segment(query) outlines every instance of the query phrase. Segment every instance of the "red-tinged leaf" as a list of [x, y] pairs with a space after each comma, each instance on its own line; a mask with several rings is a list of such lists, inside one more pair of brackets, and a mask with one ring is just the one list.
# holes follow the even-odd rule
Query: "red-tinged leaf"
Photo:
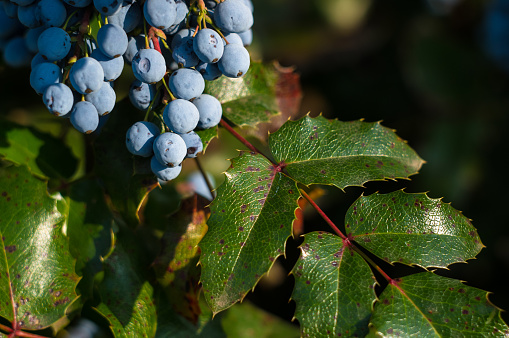
[[180, 210], [169, 221], [169, 225], [162, 238], [162, 250], [153, 265], [156, 272], [157, 280], [162, 287], [167, 297], [167, 301], [171, 304], [175, 312], [183, 316], [193, 323], [197, 322], [200, 314], [199, 299], [199, 284], [200, 270], [197, 264], [199, 256], [198, 244], [207, 231], [207, 213], [204, 208], [209, 202], [195, 194], [194, 196], [183, 201]]

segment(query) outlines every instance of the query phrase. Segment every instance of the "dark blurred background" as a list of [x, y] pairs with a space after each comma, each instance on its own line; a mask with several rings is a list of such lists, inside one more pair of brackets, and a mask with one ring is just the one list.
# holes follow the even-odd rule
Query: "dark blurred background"
[[[384, 125], [395, 129], [426, 162], [420, 173], [408, 181], [370, 183], [364, 188], [347, 188], [345, 194], [338, 189], [324, 187], [324, 195], [317, 200], [332, 220], [342, 228], [346, 209], [363, 193], [388, 192], [407, 187], [406, 192], [428, 192], [432, 198], [442, 197], [472, 220], [486, 246], [476, 258], [467, 264], [457, 264], [436, 273], [464, 280], [469, 285], [493, 292], [489, 299], [502, 309], [509, 309], [509, 201], [509, 181], [504, 178], [505, 159], [509, 154], [508, 130], [509, 120], [509, 1], [455, 0], [319, 0], [307, 1], [285, 0], [255, 0], [255, 42], [251, 49], [254, 58], [266, 61], [278, 60], [282, 66], [292, 66], [300, 76], [303, 95], [299, 115], [309, 113], [347, 121], [363, 118], [369, 121], [383, 120]], [[299, 240], [289, 239], [287, 260], [280, 258], [272, 272], [248, 298], [259, 306], [290, 320], [295, 306], [289, 300], [293, 286], [293, 277], [285, 278], [297, 258]], [[0, 100], [2, 108], [11, 118], [21, 122], [31, 114], [44, 108], [28, 84], [29, 70], [10, 70], [1, 66]], [[223, 159], [235, 156], [240, 144], [234, 146], [228, 155], [214, 155], [215, 145], [203, 158], [206, 167], [218, 169], [213, 173], [218, 183], [222, 180], [221, 174], [230, 164]], [[313, 210], [305, 210], [305, 231], [328, 230], [326, 226]], [[392, 267], [377, 260], [394, 278], [420, 270], [399, 265]], [[48, 120], [55, 118], [44, 112]]]

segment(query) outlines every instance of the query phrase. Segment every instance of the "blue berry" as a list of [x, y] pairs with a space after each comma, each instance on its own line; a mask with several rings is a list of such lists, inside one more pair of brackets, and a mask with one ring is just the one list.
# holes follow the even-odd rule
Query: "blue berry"
[[224, 50], [224, 46], [221, 38], [219, 34], [213, 30], [207, 28], [199, 31], [193, 40], [193, 47], [194, 51], [198, 57], [202, 62], [212, 63], [216, 63], [220, 59], [222, 55]]
[[254, 22], [251, 10], [240, 0], [225, 0], [217, 5], [214, 12], [214, 19], [217, 25], [222, 31], [239, 33], [250, 29]]
[[136, 80], [130, 85], [129, 96], [130, 100], [134, 107], [140, 110], [145, 110], [148, 108], [156, 93], [155, 85], [145, 83], [138, 80]]
[[129, 152], [135, 155], [144, 157], [148, 157], [152, 156], [153, 152], [153, 143], [155, 139], [160, 133], [159, 128], [154, 124], [149, 122], [141, 121], [137, 122], [130, 127], [126, 134], [126, 146]]
[[116, 14], [120, 9], [122, 5], [123, 2], [120, 0], [93, 0], [94, 5], [97, 10], [101, 15], [108, 16]]
[[21, 37], [17, 37], [8, 41], [5, 46], [4, 53], [4, 60], [8, 66], [19, 68], [19, 67], [24, 67], [30, 65], [33, 55], [28, 49], [25, 42], [25, 39]]
[[207, 94], [203, 94], [193, 101], [193, 103], [198, 109], [200, 115], [199, 120], [197, 127], [201, 129], [207, 129], [216, 126], [220, 122], [222, 115], [222, 107], [220, 102], [214, 97]]
[[[139, 51], [140, 50], [145, 48], [145, 35], [141, 34], [139, 35], [134, 37], [130, 37], [128, 41], [128, 44], [126, 52], [124, 54], [124, 58], [126, 62], [131, 66], [132, 60]], [[150, 48], [154, 48], [152, 40], [149, 40], [149, 44]]]
[[93, 104], [95, 107], [100, 117], [106, 115], [112, 111], [115, 105], [116, 99], [116, 95], [114, 90], [108, 83], [104, 83], [98, 91], [85, 95], [85, 100]]
[[179, 165], [184, 159], [187, 153], [187, 148], [185, 143], [183, 139], [178, 134], [167, 132], [160, 135], [154, 140], [153, 147], [154, 154], [157, 159], [160, 163], [169, 167], [174, 167]]
[[80, 101], [75, 104], [71, 111], [70, 120], [75, 129], [82, 133], [89, 134], [96, 130], [98, 126], [99, 122], [99, 116], [95, 107], [92, 103], [85, 101]]
[[50, 27], [58, 27], [62, 26], [65, 21], [67, 17], [67, 12], [65, 7], [63, 3], [59, 0], [40, 0], [37, 5], [38, 6], [37, 10], [38, 18], [40, 22], [43, 26]]
[[19, 6], [17, 11], [18, 15], [18, 19], [20, 23], [29, 28], [36, 28], [42, 25], [41, 24], [41, 23], [38, 16], [38, 8], [37, 3], [35, 3], [30, 5], [24, 6]]
[[200, 72], [204, 79], [208, 81], [212, 81], [220, 77], [222, 74], [218, 67], [217, 63], [205, 63], [201, 62], [198, 66], [195, 67], [196, 70]]
[[224, 52], [222, 58], [218, 61], [218, 66], [221, 72], [228, 77], [234, 78], [238, 78], [243, 76], [248, 70], [250, 65], [250, 58], [249, 53], [242, 45], [234, 44], [229, 44], [224, 47]]
[[73, 7], [82, 8], [89, 6], [92, 2], [92, 0], [62, 0], [67, 4], [73, 6]]
[[185, 67], [187, 68], [196, 66], [200, 61], [198, 57], [195, 53], [193, 47], [193, 39], [185, 39], [177, 46], [173, 50], [172, 56], [173, 60], [177, 63], [179, 67]]
[[243, 46], [247, 46], [251, 45], [253, 38], [253, 33], [251, 29], [247, 30], [247, 31], [239, 33], [239, 35], [242, 41]]
[[113, 24], [107, 24], [100, 28], [97, 34], [97, 43], [99, 48], [103, 53], [105, 55], [111, 58], [116, 58], [122, 56], [126, 51], [128, 43], [128, 38], [126, 32], [120, 26]]
[[71, 46], [71, 41], [70, 37], [66, 31], [60, 28], [56, 27], [51, 27], [42, 32], [37, 41], [39, 52], [43, 58], [49, 61], [58, 61], [62, 59], [69, 53]]
[[152, 172], [156, 175], [157, 178], [163, 181], [169, 181], [174, 179], [180, 174], [182, 167], [181, 165], [170, 167], [165, 166], [160, 163], [154, 155], [151, 159], [151, 164], [150, 162]]
[[179, 135], [182, 137], [186, 144], [187, 149], [187, 153], [186, 158], [195, 158], [199, 152], [203, 151], [203, 144], [201, 139], [199, 135], [193, 131], [190, 132], [185, 134], [183, 134]]
[[69, 78], [74, 89], [78, 92], [82, 94], [87, 94], [91, 93], [100, 89], [103, 83], [104, 79], [104, 72], [101, 65], [98, 61], [91, 57], [85, 57], [78, 60], [71, 68], [69, 74]]
[[202, 94], [205, 87], [205, 83], [203, 78], [199, 72], [193, 69], [186, 68], [182, 68], [177, 70], [172, 73], [169, 79], [169, 86], [171, 91], [176, 98], [187, 100], [191, 100], [197, 97]]
[[195, 32], [195, 31], [194, 27], [190, 29], [183, 29], [178, 31], [173, 37], [170, 46], [172, 50], [174, 49], [184, 41], [188, 39], [192, 39]]
[[47, 87], [52, 84], [56, 83], [60, 83], [62, 79], [62, 72], [60, 68], [56, 65], [52, 63], [45, 62], [37, 65], [33, 68], [30, 74], [30, 83], [33, 89], [39, 94], [43, 94]]
[[41, 63], [49, 62], [47, 60], [43, 60], [45, 59], [38, 53], [32, 58], [31, 63], [31, 67], [32, 69], [37, 65]]
[[163, 118], [165, 123], [169, 129], [178, 134], [184, 134], [192, 131], [197, 126], [200, 116], [198, 110], [195, 105], [190, 102], [186, 100], [181, 99], [177, 99], [170, 102], [165, 108], [163, 114]]
[[12, 18], [7, 15], [4, 11], [2, 7], [0, 5], [0, 40], [3, 39], [8, 38], [18, 31], [22, 26], [19, 21], [15, 18]]
[[99, 49], [95, 49], [90, 56], [99, 62], [103, 70], [104, 74], [104, 81], [110, 82], [115, 80], [121, 75], [124, 65], [124, 60], [121, 58], [110, 58], [103, 54]]
[[64, 84], [60, 83], [56, 83], [48, 86], [44, 92], [43, 97], [43, 101], [49, 111], [56, 116], [62, 116], [66, 115], [70, 112], [72, 108], [74, 103], [74, 99], [73, 94], [70, 88]]
[[108, 16], [108, 24], [115, 24], [123, 28], [126, 33], [128, 33], [135, 29], [142, 20], [142, 13], [141, 8], [138, 2], [130, 3], [124, 3], [124, 4], [118, 12], [113, 15]]
[[30, 52], [34, 53], [34, 54], [39, 52], [38, 43], [38, 39], [42, 32], [46, 30], [46, 28], [44, 27], [36, 27], [38, 28], [28, 29], [25, 36], [26, 45]]
[[166, 65], [165, 60], [161, 53], [153, 49], [141, 49], [132, 60], [132, 66], [133, 72], [136, 78], [142, 82], [151, 83], [157, 83], [162, 79], [166, 72]]
[[[229, 33], [225, 35], [225, 37], [229, 44], [236, 44], [243, 45], [243, 43], [242, 39], [239, 34], [235, 33]], [[223, 39], [223, 45], [226, 45], [226, 43]]]
[[150, 25], [160, 29], [166, 29], [173, 25], [175, 22], [177, 14], [177, 7], [174, 0], [146, 0], [143, 9], [145, 18]]

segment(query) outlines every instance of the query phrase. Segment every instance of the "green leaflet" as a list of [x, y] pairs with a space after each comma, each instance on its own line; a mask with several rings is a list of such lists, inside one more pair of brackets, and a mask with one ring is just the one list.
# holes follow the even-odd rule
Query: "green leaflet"
[[33, 174], [44, 178], [48, 177], [53, 178], [70, 178], [75, 172], [78, 166], [78, 162], [64, 142], [55, 138], [49, 134], [44, 133], [30, 127], [22, 126], [0, 118], [0, 156], [16, 164], [24, 164], [28, 166]]
[[0, 279], [0, 315], [11, 322], [17, 322], [18, 328], [29, 329], [38, 329], [50, 326], [65, 315], [66, 308], [77, 298], [75, 289], [79, 279], [74, 270], [75, 262], [69, 252], [69, 243], [62, 232], [62, 227], [66, 219], [57, 209], [57, 200], [49, 196], [46, 190], [46, 183], [33, 177], [25, 166], [11, 167], [0, 169], [0, 236], [1, 240]]
[[203, 153], [205, 153], [207, 148], [210, 143], [214, 138], [218, 137], [218, 129], [217, 127], [213, 127], [208, 129], [202, 130], [196, 130], [196, 132], [200, 137], [202, 141], [203, 145]]
[[371, 306], [376, 298], [374, 290], [374, 277], [369, 266], [360, 255], [345, 246], [341, 238], [332, 234], [320, 232], [313, 232], [305, 235], [305, 241], [300, 247], [301, 255], [292, 272], [295, 278], [295, 287], [291, 298], [296, 302], [295, 316], [301, 324], [301, 334], [305, 337], [324, 337], [353, 336], [364, 337], [368, 332], [368, 325], [371, 312]]
[[211, 216], [208, 222], [209, 230], [200, 244], [202, 252], [200, 263], [202, 267], [201, 281], [205, 298], [214, 313], [224, 310], [245, 297], [246, 293], [254, 287], [263, 274], [267, 273], [277, 257], [283, 254], [286, 240], [290, 236], [299, 194], [296, 183], [280, 172], [266, 159], [260, 155], [245, 153], [232, 160], [231, 166], [225, 174], [227, 180], [217, 189], [217, 198], [210, 204]]
[[273, 67], [257, 62], [252, 62], [249, 70], [242, 78], [230, 78], [223, 76], [217, 80], [206, 83], [205, 93], [215, 96], [222, 103], [223, 111], [223, 116], [233, 123], [238, 126], [249, 126], [253, 127], [262, 122], [269, 122], [271, 118], [279, 113], [279, 109], [276, 98], [275, 87], [278, 75]]
[[114, 251], [104, 262], [104, 279], [99, 286], [99, 291], [101, 298], [101, 302], [95, 309], [108, 320], [114, 337], [153, 337], [156, 331], [157, 315], [154, 300], [154, 289], [144, 276], [144, 272], [148, 269], [140, 262], [146, 258], [139, 248], [139, 244], [132, 239], [119, 238]]
[[487, 292], [479, 289], [464, 285], [458, 280], [442, 277], [429, 272], [424, 272], [405, 277], [388, 286], [382, 293], [379, 300], [375, 305], [373, 316], [371, 321], [372, 331], [380, 336], [389, 337], [397, 336], [406, 337], [480, 337], [495, 336], [503, 337], [509, 335], [509, 328], [500, 317], [500, 310], [489, 302]]
[[297, 121], [288, 121], [277, 131], [269, 136], [269, 144], [274, 157], [278, 163], [284, 162], [286, 169], [292, 178], [306, 185], [313, 184], [322, 184], [333, 185], [341, 189], [350, 186], [361, 186], [367, 181], [402, 178], [407, 178], [418, 171], [423, 163], [422, 159], [400, 138], [391, 130], [378, 123], [369, 123], [361, 121], [342, 122], [335, 120], [328, 120], [321, 116], [314, 118], [307, 116]]
[[457, 262], [464, 262], [468, 259], [472, 259], [479, 253], [483, 246], [476, 230], [467, 218], [449, 204], [443, 202], [439, 199], [431, 199], [425, 194], [408, 194], [402, 191], [398, 191], [388, 194], [380, 194], [376, 193], [369, 196], [362, 196], [348, 210], [345, 221], [348, 235], [352, 235], [356, 241], [376, 255], [389, 262], [399, 262], [407, 264], [416, 264], [426, 267], [444, 267]]

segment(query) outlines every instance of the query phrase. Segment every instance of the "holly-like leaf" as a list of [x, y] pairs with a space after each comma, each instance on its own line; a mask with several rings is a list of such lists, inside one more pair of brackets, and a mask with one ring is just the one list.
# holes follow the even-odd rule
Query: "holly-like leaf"
[[216, 127], [215, 127], [203, 130], [196, 130], [196, 132], [200, 137], [202, 141], [203, 147], [203, 153], [205, 153], [207, 148], [210, 143], [214, 138], [218, 137], [218, 128]]
[[150, 169], [150, 159], [134, 156], [129, 153], [125, 143], [126, 133], [133, 123], [144, 119], [129, 103], [123, 102], [116, 105], [108, 121], [102, 130], [100, 135], [94, 143], [94, 147], [96, 164], [95, 171], [102, 180], [107, 193], [111, 197], [111, 201], [114, 207], [123, 217], [128, 224], [135, 225], [139, 223], [139, 217], [138, 212], [142, 203], [150, 191], [157, 186], [157, 181]]
[[276, 97], [275, 86], [278, 76], [274, 66], [263, 64], [259, 62], [252, 62], [249, 70], [242, 78], [230, 78], [223, 76], [215, 81], [207, 82], [205, 92], [206, 93], [216, 97], [222, 104], [223, 112], [223, 116], [233, 123], [238, 126], [249, 126], [253, 127], [262, 122], [268, 122], [271, 118], [279, 113], [279, 109]]
[[369, 266], [360, 255], [344, 244], [340, 237], [328, 233], [314, 232], [305, 235], [305, 241], [300, 247], [301, 255], [292, 272], [295, 278], [295, 286], [292, 297], [296, 304], [295, 316], [301, 324], [301, 335], [305, 337], [334, 336], [353, 336], [364, 337], [368, 332], [368, 326], [372, 305], [376, 298], [374, 290], [374, 277]]
[[140, 263], [142, 254], [131, 240], [127, 242], [120, 238], [116, 245], [115, 250], [104, 262], [104, 279], [100, 285], [99, 290], [102, 302], [95, 309], [109, 321], [114, 337], [151, 337], [155, 335], [157, 319], [156, 308], [154, 301], [153, 288], [143, 275], [143, 268]]
[[296, 338], [300, 337], [298, 327], [287, 322], [276, 316], [261, 309], [249, 302], [244, 302], [241, 304], [237, 304], [226, 311], [221, 321], [227, 337], [262, 338], [276, 338], [280, 337], [289, 338]]
[[378, 123], [369, 123], [361, 121], [342, 122], [335, 120], [328, 120], [321, 116], [314, 118], [307, 116], [297, 121], [288, 121], [276, 132], [269, 136], [269, 142], [270, 148], [277, 162], [284, 162], [287, 171], [295, 179], [304, 184], [322, 184], [333, 185], [341, 189], [350, 186], [361, 186], [366, 182], [376, 180], [407, 178], [418, 171], [423, 163], [422, 159], [400, 138], [391, 130]]
[[75, 290], [79, 278], [74, 271], [75, 262], [69, 252], [69, 244], [61, 230], [66, 218], [58, 212], [56, 199], [49, 196], [46, 190], [46, 183], [33, 177], [25, 166], [11, 166], [0, 171], [0, 236], [1, 240], [0, 279], [0, 315], [11, 322], [16, 322], [19, 329], [38, 329], [50, 326], [65, 315], [65, 310], [77, 297]]
[[64, 142], [55, 138], [49, 134], [41, 132], [33, 128], [19, 125], [12, 122], [0, 119], [0, 156], [7, 160], [16, 164], [24, 164], [28, 166], [33, 174], [44, 178], [48, 177], [53, 178], [69, 178], [73, 175], [77, 168], [78, 162]]
[[409, 194], [402, 191], [398, 191], [387, 194], [375, 194], [360, 197], [349, 209], [346, 216], [346, 224], [347, 234], [352, 236], [356, 241], [376, 255], [389, 262], [398, 262], [406, 264], [414, 264], [426, 267], [446, 267], [453, 263], [464, 262], [468, 259], [473, 259], [479, 253], [483, 246], [476, 230], [468, 219], [462, 213], [440, 199], [432, 199], [423, 193]]
[[76, 272], [84, 277], [80, 282], [79, 289], [81, 296], [80, 300], [83, 301], [92, 296], [93, 281], [95, 274], [102, 270], [102, 266], [101, 257], [107, 254], [111, 248], [112, 243], [111, 232], [113, 224], [113, 216], [107, 205], [101, 188], [96, 180], [91, 180], [85, 179], [72, 184], [69, 194], [65, 200], [65, 211], [60, 211], [68, 216], [67, 231], [70, 243], [70, 252], [76, 260]]
[[183, 200], [180, 211], [170, 219], [169, 226], [162, 239], [162, 251], [153, 264], [159, 284], [163, 287], [168, 300], [176, 312], [189, 320], [193, 323], [197, 322], [200, 313], [199, 302], [199, 268], [197, 264], [199, 253], [198, 244], [207, 231], [206, 219], [207, 215], [204, 208], [209, 202], [195, 194], [193, 197]]
[[217, 190], [217, 197], [211, 204], [211, 216], [208, 222], [209, 230], [200, 244], [202, 251], [200, 261], [202, 268], [201, 280], [205, 298], [214, 313], [224, 310], [245, 297], [246, 293], [254, 287], [263, 274], [267, 272], [278, 257], [284, 253], [286, 239], [290, 236], [299, 194], [296, 183], [280, 172], [279, 167], [275, 167], [263, 156], [251, 153], [245, 153], [232, 160], [232, 164], [226, 173], [226, 180]]
[[488, 300], [488, 292], [465, 285], [458, 280], [442, 277], [429, 272], [424, 272], [405, 277], [394, 281], [381, 293], [379, 301], [375, 305], [371, 322], [372, 330], [380, 336], [423, 337], [476, 337], [499, 336], [503, 337], [509, 335], [509, 328], [500, 317], [501, 311]]

